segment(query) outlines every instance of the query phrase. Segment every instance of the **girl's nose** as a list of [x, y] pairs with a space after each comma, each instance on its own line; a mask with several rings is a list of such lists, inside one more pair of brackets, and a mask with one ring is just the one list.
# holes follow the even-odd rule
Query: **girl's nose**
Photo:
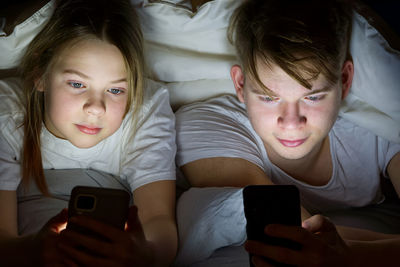
[[106, 109], [106, 107], [104, 101], [101, 97], [92, 97], [88, 99], [84, 105], [84, 111], [88, 114], [94, 116], [101, 116], [105, 113]]

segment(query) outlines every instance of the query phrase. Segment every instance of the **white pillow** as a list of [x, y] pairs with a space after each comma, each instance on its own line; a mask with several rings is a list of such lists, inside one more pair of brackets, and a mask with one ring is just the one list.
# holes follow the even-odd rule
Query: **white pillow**
[[[182, 4], [189, 1], [170, 0], [166, 1], [132, 0], [140, 19], [146, 44], [145, 56], [150, 70], [150, 78], [167, 84], [171, 97], [171, 105], [175, 109], [184, 104], [202, 100], [218, 95], [228, 93], [234, 94], [234, 87], [230, 81], [229, 72], [231, 65], [236, 63], [235, 51], [226, 38], [226, 32], [231, 14], [241, 1], [233, 0], [216, 0], [208, 2], [201, 6], [197, 12], [192, 12], [188, 5]], [[390, 47], [383, 37], [361, 16], [356, 13], [354, 17], [354, 23], [350, 47], [355, 67], [355, 74], [350, 94], [343, 103], [340, 114], [344, 117], [367, 129], [389, 140], [400, 143], [400, 53]], [[17, 26], [12, 35], [0, 38], [0, 68], [8, 68], [17, 66], [20, 57], [27, 45], [42, 27], [52, 12], [53, 0], [21, 24]]]
[[15, 27], [12, 33], [8, 36], [0, 36], [0, 69], [9, 69], [13, 68], [17, 66], [26, 49], [28, 45], [32, 40], [40, 31], [48, 20], [53, 12], [55, 0], [51, 0], [44, 6], [23, 22]]
[[340, 114], [346, 118], [365, 128], [369, 129], [376, 134], [384, 137], [389, 140], [400, 143], [400, 52], [393, 49], [390, 46], [380, 33], [365, 20], [367, 19], [356, 13], [354, 15], [350, 49], [353, 59], [355, 72], [351, 89], [349, 94], [343, 103]]

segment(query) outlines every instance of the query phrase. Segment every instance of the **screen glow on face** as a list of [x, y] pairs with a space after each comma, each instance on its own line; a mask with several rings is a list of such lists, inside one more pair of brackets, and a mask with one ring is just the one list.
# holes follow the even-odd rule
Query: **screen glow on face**
[[123, 56], [116, 46], [100, 40], [91, 39], [82, 41], [64, 49], [57, 59], [50, 73], [49, 85], [45, 90], [45, 125], [50, 132], [57, 137], [68, 140], [74, 145], [80, 148], [92, 147], [118, 130], [125, 114], [128, 96], [127, 75]]
[[280, 68], [276, 66], [271, 67], [259, 66], [260, 71], [259, 75], [262, 82], [271, 92], [267, 94], [255, 81], [248, 77], [243, 85], [242, 96], [238, 96], [246, 105], [247, 112], [251, 123], [254, 129], [263, 141], [267, 151], [272, 151], [279, 157], [287, 159], [298, 159], [306, 157], [313, 149], [318, 149], [322, 142], [327, 136], [337, 117], [341, 101], [341, 95], [340, 84], [332, 85], [322, 76], [318, 77], [312, 84], [312, 89], [306, 88], [293, 79]]

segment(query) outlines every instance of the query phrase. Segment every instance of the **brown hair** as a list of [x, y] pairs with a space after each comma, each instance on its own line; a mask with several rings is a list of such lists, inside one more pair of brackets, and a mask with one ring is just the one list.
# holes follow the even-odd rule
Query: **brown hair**
[[49, 73], [56, 58], [65, 47], [73, 42], [96, 38], [107, 42], [116, 46], [123, 55], [127, 71], [128, 91], [128, 102], [125, 114], [133, 107], [133, 119], [142, 105], [144, 80], [143, 38], [137, 16], [128, 0], [58, 0], [55, 10], [49, 21], [41, 31], [33, 40], [28, 47], [21, 64], [21, 73], [24, 80], [24, 92], [26, 104], [26, 112], [24, 120], [24, 133], [23, 148], [21, 152], [22, 164], [22, 181], [25, 186], [29, 184], [31, 179], [35, 181], [39, 189], [45, 196], [49, 194], [43, 171], [40, 136], [44, 117], [44, 102], [43, 93], [35, 89], [39, 84], [46, 87]]
[[231, 19], [228, 34], [230, 41], [235, 45], [240, 63], [245, 73], [247, 73], [269, 94], [269, 90], [262, 84], [257, 71], [257, 59], [268, 66], [276, 65], [283, 69], [287, 74], [307, 88], [311, 88], [311, 81], [317, 78], [319, 74], [323, 74], [332, 85], [338, 81], [343, 60], [350, 58], [348, 49], [351, 30], [352, 10], [349, 4], [340, 0], [247, 0], [236, 10]]

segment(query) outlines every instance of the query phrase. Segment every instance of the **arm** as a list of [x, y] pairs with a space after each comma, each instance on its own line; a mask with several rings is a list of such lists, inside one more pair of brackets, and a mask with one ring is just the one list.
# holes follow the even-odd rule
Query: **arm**
[[10, 191], [0, 190], [0, 212], [1, 216], [0, 225], [0, 234], [1, 239], [6, 238], [18, 237], [17, 222], [17, 200], [16, 191]]
[[[182, 172], [189, 181], [192, 186], [199, 187], [244, 187], [248, 185], [271, 185], [273, 184], [262, 169], [256, 165], [244, 159], [238, 158], [217, 157], [215, 158], [206, 158], [194, 161], [186, 164], [181, 167]], [[310, 215], [305, 208], [301, 207], [302, 217], [303, 220], [311, 216]]]
[[[17, 200], [16, 191], [10, 191], [0, 190], [0, 252], [1, 264], [5, 266], [26, 266], [39, 265], [45, 262], [51, 265], [52, 263], [59, 262], [60, 256], [55, 248], [56, 236], [60, 231], [67, 218], [67, 212], [64, 210], [59, 214], [51, 219], [43, 228], [39, 234], [27, 236], [18, 236], [17, 221]], [[23, 252], [24, 257], [21, 257], [21, 252]]]
[[279, 225], [270, 225], [265, 228], [265, 233], [272, 236], [290, 239], [301, 244], [302, 248], [300, 251], [287, 249], [282, 247], [273, 246], [255, 241], [248, 241], [245, 245], [246, 250], [256, 256], [252, 259], [256, 266], [264, 266], [266, 257], [279, 262], [301, 266], [325, 266], [323, 267], [336, 266], [394, 266], [398, 266], [397, 257], [400, 246], [400, 238], [392, 235], [386, 235], [383, 239], [371, 241], [354, 241], [344, 240], [338, 233], [335, 226], [325, 217], [317, 215], [304, 221], [302, 227]]
[[[350, 227], [341, 226], [337, 226], [337, 230], [344, 239], [351, 240], [373, 241], [377, 240], [390, 238], [396, 236], [387, 235], [380, 233], [375, 232], [362, 229], [358, 229]], [[395, 190], [400, 197], [400, 153], [397, 153], [390, 161], [387, 167], [387, 172], [391, 180]]]
[[167, 266], [171, 264], [177, 252], [177, 231], [175, 217], [175, 181], [158, 181], [143, 186], [135, 190], [134, 195], [134, 202], [138, 209], [138, 213], [146, 239], [153, 243], [156, 262], [155, 266]]
[[400, 237], [393, 238], [389, 238], [380, 240], [370, 241], [346, 241], [351, 251], [352, 258], [357, 260], [353, 266], [386, 266], [388, 267], [393, 266], [398, 266], [398, 256], [400, 249]]
[[[17, 204], [16, 191], [8, 191], [0, 190], [0, 213], [1, 217], [0, 224], [0, 252], [2, 263], [9, 264], [14, 264], [18, 265], [25, 266], [29, 263], [29, 255], [26, 257], [18, 257], [19, 252], [23, 248], [29, 247], [28, 242], [29, 238], [18, 238], [17, 223]], [[30, 249], [25, 249], [28, 253], [32, 248]], [[15, 262], [16, 260], [20, 260], [19, 262]]]
[[189, 181], [192, 186], [199, 187], [222, 187], [224, 186], [241, 187], [252, 184], [273, 184], [261, 168], [254, 164], [244, 159], [238, 158], [217, 157], [215, 158], [206, 158], [194, 161], [186, 164], [181, 167], [182, 172]]
[[387, 170], [388, 175], [390, 178], [394, 187], [395, 191], [396, 191], [399, 198], [400, 198], [400, 152], [399, 152], [391, 159], [388, 165]]

